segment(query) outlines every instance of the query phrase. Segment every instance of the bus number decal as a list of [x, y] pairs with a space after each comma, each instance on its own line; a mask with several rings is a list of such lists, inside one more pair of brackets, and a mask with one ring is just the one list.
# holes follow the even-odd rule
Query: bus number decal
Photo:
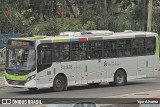
[[61, 70], [68, 69], [72, 69], [72, 65], [61, 65]]
[[105, 61], [104, 64], [105, 68], [107, 66], [118, 66], [120, 64], [116, 62], [117, 61], [113, 62], [109, 62]]

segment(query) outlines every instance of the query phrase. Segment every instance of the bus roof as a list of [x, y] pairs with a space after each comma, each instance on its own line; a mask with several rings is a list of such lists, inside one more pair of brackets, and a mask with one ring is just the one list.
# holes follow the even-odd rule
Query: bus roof
[[49, 43], [66, 42], [82, 41], [99, 40], [113, 39], [128, 38], [132, 38], [147, 37], [156, 36], [157, 34], [157, 33], [141, 31], [135, 31], [127, 30], [123, 32], [115, 32], [115, 33], [111, 31], [105, 30], [90, 30], [90, 31], [74, 32], [61, 32], [60, 35], [54, 36], [40, 36], [21, 38], [14, 38], [17, 40], [39, 40], [41, 44], [42, 43]]

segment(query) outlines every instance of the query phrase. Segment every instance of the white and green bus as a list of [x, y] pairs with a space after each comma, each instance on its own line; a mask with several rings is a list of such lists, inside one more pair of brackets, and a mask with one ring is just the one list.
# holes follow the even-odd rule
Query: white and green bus
[[39, 88], [51, 88], [55, 91], [67, 90], [67, 87], [71, 86], [88, 84], [89, 85], [98, 85], [103, 82], [107, 82], [111, 85], [120, 86], [126, 84], [128, 80], [129, 80], [157, 75], [159, 58], [159, 51], [158, 34], [150, 32], [135, 31], [113, 32], [109, 31], [93, 30], [94, 31], [74, 32], [63, 32], [58, 36], [39, 36], [24, 38], [19, 38], [9, 39], [6, 49], [6, 64], [5, 75], [4, 79], [7, 86], [16, 87], [22, 87], [27, 88], [30, 90], [35, 90]]

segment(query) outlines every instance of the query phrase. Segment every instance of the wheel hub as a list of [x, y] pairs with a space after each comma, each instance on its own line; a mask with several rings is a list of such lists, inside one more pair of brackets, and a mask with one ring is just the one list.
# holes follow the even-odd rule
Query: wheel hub
[[121, 83], [123, 80], [123, 76], [122, 75], [118, 75], [117, 78], [118, 83]]
[[56, 87], [59, 87], [57, 88], [61, 87], [62, 83], [60, 80], [56, 80]]

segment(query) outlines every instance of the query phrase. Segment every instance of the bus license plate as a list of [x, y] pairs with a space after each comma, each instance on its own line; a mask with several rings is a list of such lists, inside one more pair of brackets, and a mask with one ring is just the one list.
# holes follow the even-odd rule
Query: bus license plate
[[20, 82], [16, 81], [12, 81], [13, 86], [14, 85], [16, 85]]

